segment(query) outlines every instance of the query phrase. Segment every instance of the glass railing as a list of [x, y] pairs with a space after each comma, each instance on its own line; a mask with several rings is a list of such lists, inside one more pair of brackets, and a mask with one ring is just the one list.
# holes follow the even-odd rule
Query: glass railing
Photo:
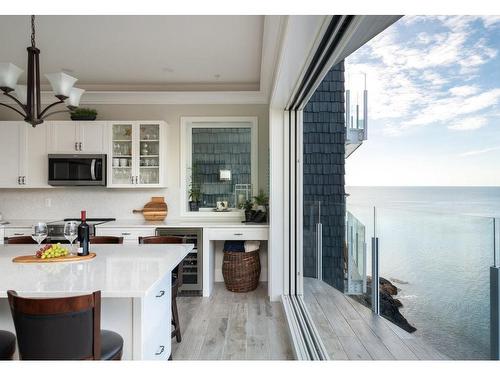
[[[495, 235], [498, 230], [498, 221], [492, 218], [468, 215], [444, 214], [395, 208], [364, 206], [348, 204], [346, 218], [346, 243], [349, 267], [353, 271], [347, 276], [348, 283], [358, 282], [358, 289], [346, 290], [355, 300], [372, 308], [372, 266], [378, 263], [380, 315], [424, 342], [450, 359], [490, 359], [490, 267], [494, 265], [494, 258], [499, 263], [498, 255], [494, 257]], [[372, 239], [378, 240], [378, 262], [372, 258]], [[361, 257], [363, 244], [366, 258]]]

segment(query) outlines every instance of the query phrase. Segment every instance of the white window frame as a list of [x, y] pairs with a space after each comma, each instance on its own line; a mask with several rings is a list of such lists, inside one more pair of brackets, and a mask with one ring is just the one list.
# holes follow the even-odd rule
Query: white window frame
[[180, 188], [180, 207], [181, 216], [186, 217], [241, 217], [243, 214], [243, 210], [235, 208], [228, 212], [214, 212], [210, 209], [200, 209], [200, 211], [189, 211], [188, 206], [188, 179], [192, 162], [192, 128], [251, 128], [251, 173], [252, 195], [257, 195], [258, 190], [258, 117], [254, 116], [249, 116], [233, 117], [235, 116], [201, 117], [196, 117], [181, 117], [180, 121], [181, 127], [180, 147], [181, 151]]

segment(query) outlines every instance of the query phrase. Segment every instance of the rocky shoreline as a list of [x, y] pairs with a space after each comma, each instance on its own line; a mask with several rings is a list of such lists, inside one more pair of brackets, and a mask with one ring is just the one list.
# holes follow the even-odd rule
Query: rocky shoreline
[[[403, 305], [399, 299], [392, 297], [398, 295], [398, 288], [387, 279], [380, 277], [379, 280], [380, 308], [381, 315], [404, 330], [410, 333], [415, 332], [417, 329], [409, 323], [405, 317], [400, 313], [399, 308], [403, 306]], [[363, 295], [351, 296], [352, 297], [359, 302], [364, 305], [371, 308], [372, 279], [368, 276], [367, 283], [367, 293]]]

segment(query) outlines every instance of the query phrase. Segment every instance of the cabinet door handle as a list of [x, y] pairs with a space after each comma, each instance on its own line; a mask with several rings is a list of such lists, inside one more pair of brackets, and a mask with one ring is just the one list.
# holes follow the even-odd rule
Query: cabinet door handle
[[132, 234], [129, 232], [123, 232], [121, 233], [123, 236], [127, 236]]
[[156, 295], [156, 298], [160, 298], [164, 296], [165, 292], [166, 291], [162, 290], [157, 294], [159, 295]]
[[78, 142], [75, 142], [75, 146], [73, 147], [75, 147], [75, 151], [78, 151]]
[[82, 151], [82, 142], [79, 142], [79, 151]]
[[241, 236], [244, 234], [242, 233], [234, 233], [235, 236]]
[[140, 183], [138, 181], [138, 176], [136, 176], [135, 179], [135, 184], [136, 184]]
[[165, 347], [162, 345], [159, 346], [159, 351], [154, 354], [156, 355], [161, 355], [164, 351]]
[[19, 186], [21, 183], [21, 176], [18, 176], [18, 177], [17, 181]]
[[26, 183], [25, 178], [26, 180], [26, 176], [22, 176], [21, 181], [22, 181], [22, 185], [25, 185]]

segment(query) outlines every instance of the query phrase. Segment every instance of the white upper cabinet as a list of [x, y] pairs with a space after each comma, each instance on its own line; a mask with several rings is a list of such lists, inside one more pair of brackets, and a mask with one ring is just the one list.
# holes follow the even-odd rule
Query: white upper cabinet
[[159, 121], [151, 121], [141, 122], [133, 121], [131, 122], [112, 122], [109, 128], [110, 147], [108, 151], [108, 187], [165, 187], [165, 133], [166, 123]]
[[97, 153], [104, 153], [106, 148], [104, 139], [106, 122], [98, 121], [55, 121], [51, 122], [46, 122], [49, 131], [47, 144], [49, 153], [77, 153], [81, 152], [90, 154]]
[[35, 188], [40, 187], [49, 187], [47, 173], [48, 173], [47, 138], [47, 127], [42, 124], [34, 128], [28, 124], [25, 124], [21, 141], [24, 147], [20, 148], [22, 154], [21, 157], [21, 164], [20, 168], [22, 179], [21, 180], [23, 187], [31, 187]]
[[79, 147], [79, 151], [86, 153], [94, 154], [104, 153], [106, 152], [105, 135], [106, 123], [101, 122], [85, 121], [79, 122], [77, 127]]
[[22, 136], [22, 127], [30, 125], [20, 122], [9, 122], [5, 121], [0, 123], [0, 155], [2, 162], [2, 167], [0, 173], [0, 187], [18, 187], [21, 183], [20, 179], [21, 155], [20, 147], [22, 144], [21, 140]]
[[34, 128], [30, 125], [22, 121], [14, 121], [10, 122], [0, 122], [0, 157], [2, 161], [2, 167], [0, 175], [0, 188], [33, 187], [48, 187], [47, 180], [47, 170], [46, 129], [43, 123]]

